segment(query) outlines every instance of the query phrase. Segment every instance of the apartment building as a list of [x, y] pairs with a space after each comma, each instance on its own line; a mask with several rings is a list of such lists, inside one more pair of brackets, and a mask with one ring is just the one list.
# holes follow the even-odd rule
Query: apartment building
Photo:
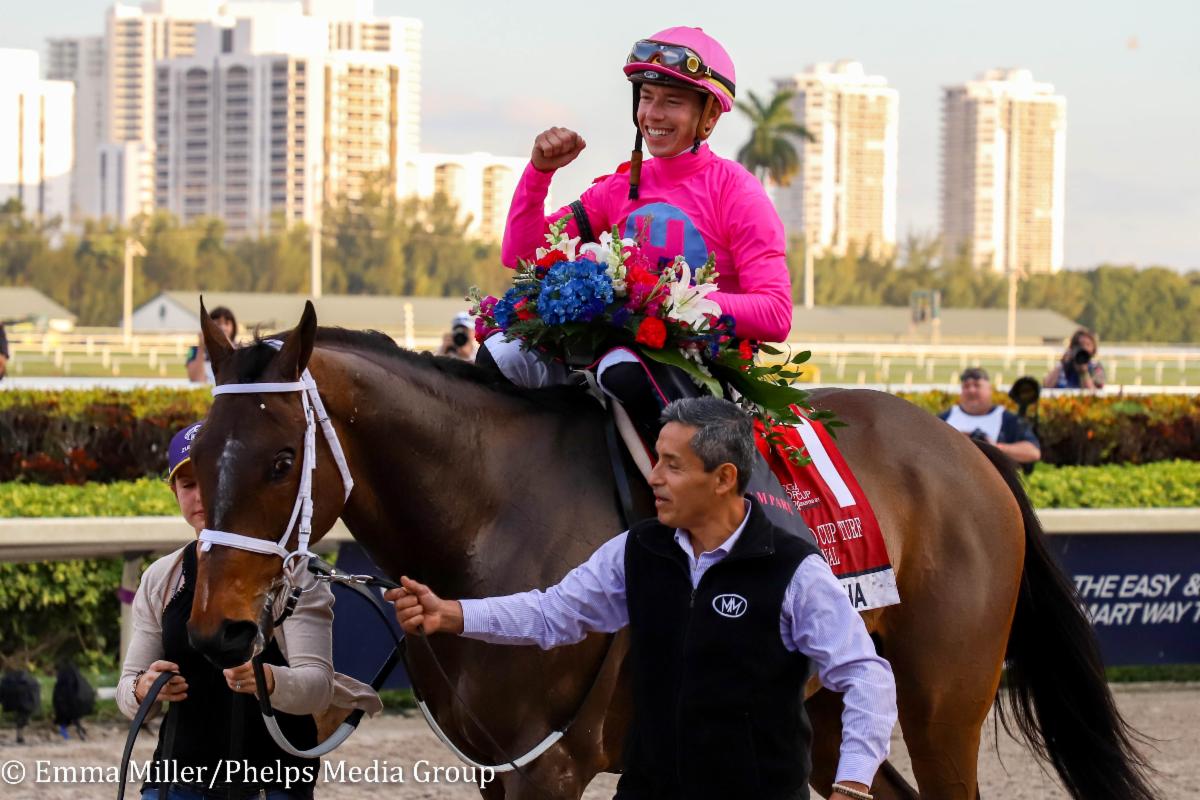
[[227, 18], [197, 26], [195, 55], [159, 62], [155, 83], [155, 204], [187, 220], [209, 215], [224, 219], [230, 237], [262, 232], [274, 225], [313, 221], [323, 203], [360, 196], [370, 175], [382, 173], [394, 184], [402, 162], [414, 144], [419, 95], [414, 98], [415, 79], [407, 74], [415, 55], [406, 31], [419, 31], [419, 22], [390, 20], [388, 39], [377, 33], [375, 50], [330, 49], [332, 23], [324, 18], [290, 13]]
[[[422, 153], [407, 160], [402, 178], [401, 195], [429, 198], [442, 193], [458, 206], [460, 215], [469, 221], [467, 232], [487, 241], [501, 241], [516, 184], [528, 161], [526, 157], [507, 157], [478, 152], [467, 154]], [[547, 210], [553, 209], [549, 196], [544, 204]]]
[[44, 80], [40, 77], [40, 54], [34, 50], [0, 49], [0, 73], [6, 77], [0, 84], [0, 204], [14, 199], [19, 201], [28, 215], [48, 220], [57, 217], [66, 218], [70, 213], [72, 169], [74, 158], [73, 136], [74, 118], [74, 85], [68, 81]]
[[775, 80], [776, 89], [793, 91], [792, 109], [796, 122], [812, 133], [813, 140], [794, 140], [799, 158], [799, 171], [788, 186], [771, 186], [770, 190], [788, 234], [808, 237], [819, 251], [843, 253], [853, 246], [879, 256], [891, 251], [896, 242], [898, 155], [898, 92], [887, 85], [886, 77], [867, 74], [860, 62], [851, 61], [812, 64], [805, 72]]
[[950, 257], [965, 251], [978, 267], [1000, 272], [1021, 271], [1028, 273], [1057, 272], [1064, 264], [1066, 101], [1049, 83], [1035, 81], [1029, 69], [992, 69], [976, 80], [943, 89], [942, 123], [941, 228], [944, 249]]

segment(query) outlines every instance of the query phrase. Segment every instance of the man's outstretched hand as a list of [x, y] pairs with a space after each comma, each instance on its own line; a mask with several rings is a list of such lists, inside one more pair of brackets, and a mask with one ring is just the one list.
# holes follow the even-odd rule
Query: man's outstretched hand
[[461, 604], [457, 601], [441, 599], [427, 586], [405, 576], [401, 578], [401, 587], [387, 591], [384, 595], [384, 599], [394, 603], [397, 620], [406, 634], [422, 633], [429, 634], [444, 632], [458, 634], [463, 632], [463, 616]]

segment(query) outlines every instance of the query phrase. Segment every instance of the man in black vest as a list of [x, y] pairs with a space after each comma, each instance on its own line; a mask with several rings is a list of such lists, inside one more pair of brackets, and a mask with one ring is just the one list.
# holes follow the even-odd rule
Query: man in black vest
[[739, 798], [794, 800], [808, 798], [811, 732], [801, 699], [811, 663], [826, 688], [844, 694], [843, 737], [833, 799], [865, 800], [876, 770], [887, 754], [896, 715], [894, 680], [887, 662], [877, 656], [861, 620], [815, 546], [769, 523], [757, 501], [744, 495], [755, 450], [751, 420], [738, 406], [713, 396], [672, 402], [664, 412], [651, 481], [658, 514], [602, 545], [593, 556], [550, 589], [481, 600], [443, 601], [426, 586], [407, 578], [387, 595], [405, 632], [449, 632], [495, 643], [540, 645], [543, 649], [580, 641], [590, 631], [612, 632], [631, 626], [635, 718], [625, 744], [624, 771], [618, 785], [617, 800], [693, 800]]

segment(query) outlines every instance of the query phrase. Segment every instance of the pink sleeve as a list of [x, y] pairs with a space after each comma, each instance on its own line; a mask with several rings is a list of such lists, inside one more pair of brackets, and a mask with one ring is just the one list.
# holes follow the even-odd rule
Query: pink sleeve
[[[552, 223], [571, 213], [569, 205], [561, 208], [549, 216], [543, 216], [543, 210], [553, 174], [540, 171], [530, 163], [522, 174], [514, 193], [506, 224], [501, 255], [502, 263], [507, 267], [516, 269], [519, 259], [532, 259], [537, 249], [546, 245], [545, 235]], [[603, 219], [597, 208], [599, 196], [595, 185], [584, 192], [581, 199], [594, 232], [598, 235], [605, 227], [596, 227]], [[567, 232], [570, 237], [579, 236], [577, 223], [573, 219], [568, 222]]]
[[728, 223], [729, 237], [728, 249], [736, 260], [739, 292], [712, 292], [709, 297], [720, 305], [723, 313], [734, 315], [736, 322], [736, 332], [739, 338], [771, 342], [785, 342], [791, 330], [793, 309], [791, 281], [786, 258], [786, 238], [781, 220], [760, 184], [747, 174], [741, 185], [729, 193], [730, 198], [722, 204], [729, 215]]

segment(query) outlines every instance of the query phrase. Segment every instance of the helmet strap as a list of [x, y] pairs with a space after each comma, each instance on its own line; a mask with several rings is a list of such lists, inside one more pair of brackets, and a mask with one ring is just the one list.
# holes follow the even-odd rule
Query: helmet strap
[[630, 184], [628, 199], [638, 199], [639, 195], [640, 174], [643, 157], [642, 147], [643, 141], [642, 134], [639, 128], [636, 134], [634, 149], [631, 155], [629, 176]]
[[706, 122], [712, 112], [715, 99], [711, 93], [705, 92], [705, 99], [697, 125], [696, 133], [691, 153], [697, 153], [702, 141], [706, 139], [708, 135], [705, 131]]

